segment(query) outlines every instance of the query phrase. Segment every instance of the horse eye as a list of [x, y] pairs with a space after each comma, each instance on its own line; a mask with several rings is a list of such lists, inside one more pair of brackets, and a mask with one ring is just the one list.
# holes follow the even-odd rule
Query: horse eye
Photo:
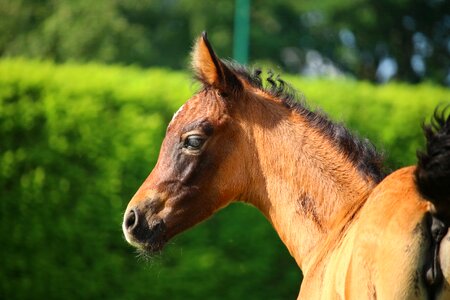
[[199, 150], [203, 145], [205, 141], [205, 140], [202, 136], [198, 135], [191, 135], [186, 138], [183, 147], [189, 150]]

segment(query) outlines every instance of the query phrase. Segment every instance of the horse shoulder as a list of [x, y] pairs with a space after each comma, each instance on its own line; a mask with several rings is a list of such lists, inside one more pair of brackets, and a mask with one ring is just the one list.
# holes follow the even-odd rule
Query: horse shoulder
[[420, 299], [427, 298], [422, 274], [430, 241], [427, 229], [427, 217], [430, 207], [429, 203], [419, 196], [415, 186], [413, 174], [415, 167], [408, 167], [399, 170], [386, 177], [374, 190], [361, 211], [355, 243], [355, 265], [357, 269], [363, 267], [370, 278], [365, 278], [367, 285], [371, 286], [376, 298], [385, 299]]
[[423, 235], [424, 217], [427, 210], [426, 202], [420, 200], [413, 186], [412, 175], [413, 169], [407, 168], [391, 174], [376, 187], [337, 245], [316, 266], [313, 271], [306, 274], [302, 286], [300, 297], [306, 299], [414, 299], [413, 295], [406, 295], [408, 290], [396, 291], [397, 287], [411, 287], [417, 299], [421, 298], [423, 293], [418, 272], [423, 264], [422, 259], [425, 248]]

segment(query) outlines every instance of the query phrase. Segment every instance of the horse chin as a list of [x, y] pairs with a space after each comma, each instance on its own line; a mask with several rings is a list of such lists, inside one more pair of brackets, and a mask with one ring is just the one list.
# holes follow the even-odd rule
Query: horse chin
[[138, 251], [143, 254], [148, 256], [152, 256], [161, 252], [166, 244], [166, 241], [157, 241], [159, 242], [146, 243], [142, 244], [137, 247]]

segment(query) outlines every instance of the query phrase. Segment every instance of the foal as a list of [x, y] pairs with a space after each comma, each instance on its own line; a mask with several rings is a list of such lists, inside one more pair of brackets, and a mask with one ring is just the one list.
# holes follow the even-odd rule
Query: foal
[[[148, 252], [159, 251], [170, 238], [205, 219], [232, 201], [246, 201], [257, 207], [272, 224], [303, 272], [304, 276], [299, 298], [308, 299], [440, 299], [450, 298], [450, 238], [446, 231], [449, 219], [449, 201], [450, 121], [439, 118], [438, 133], [429, 129], [429, 142], [435, 137], [436, 142], [423, 157], [420, 168], [412, 167], [399, 170], [384, 179], [381, 158], [370, 144], [353, 137], [344, 127], [334, 124], [322, 115], [307, 110], [288, 93], [283, 82], [267, 78], [272, 87], [264, 88], [259, 73], [251, 74], [244, 68], [226, 63], [217, 58], [204, 33], [197, 41], [193, 54], [193, 69], [203, 88], [180, 108], [169, 124], [156, 166], [129, 203], [124, 218], [123, 229], [127, 242]], [[434, 153], [439, 147], [444, 169], [441, 174], [433, 173]], [[436, 187], [441, 189], [439, 194], [433, 193]], [[422, 194], [417, 191], [416, 179]]]

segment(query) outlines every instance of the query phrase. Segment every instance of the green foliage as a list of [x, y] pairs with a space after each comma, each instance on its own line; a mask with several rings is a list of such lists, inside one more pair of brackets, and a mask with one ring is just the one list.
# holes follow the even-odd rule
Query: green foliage
[[[99, 65], [55, 65], [50, 62], [15, 60], [0, 60], [0, 233], [1, 239], [0, 298], [8, 299], [291, 299], [297, 296], [300, 272], [268, 223], [254, 208], [241, 204], [233, 204], [202, 224], [176, 238], [160, 256], [147, 261], [136, 257], [122, 237], [121, 227], [122, 215], [128, 201], [155, 164], [166, 126], [175, 110], [196, 91], [196, 87], [185, 73], [156, 69], [144, 70], [136, 68], [110, 67]], [[386, 149], [392, 167], [415, 162], [414, 153], [422, 142], [420, 121], [430, 115], [436, 104], [449, 98], [448, 90], [425, 84], [415, 87], [395, 84], [377, 88], [367, 83], [304, 80], [292, 77], [286, 78], [305, 93], [311, 105], [319, 105], [336, 118], [342, 120]]]

